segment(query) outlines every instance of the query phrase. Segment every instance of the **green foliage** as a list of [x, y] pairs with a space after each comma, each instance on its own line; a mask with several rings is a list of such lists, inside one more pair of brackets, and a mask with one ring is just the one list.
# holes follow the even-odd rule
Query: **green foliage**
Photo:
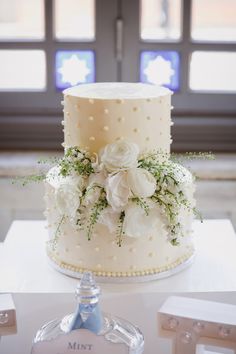
[[60, 169], [60, 174], [64, 177], [68, 176], [69, 175], [74, 172], [80, 175], [84, 176], [88, 176], [92, 173], [94, 173], [94, 170], [92, 164], [92, 159], [89, 153], [80, 149], [76, 147], [71, 147], [73, 148], [68, 148], [65, 154], [65, 157], [61, 159], [59, 163]]
[[39, 175], [32, 175], [20, 177], [16, 177], [12, 182], [12, 184], [19, 183], [20, 183], [24, 186], [25, 186], [30, 183], [34, 182], [35, 183], [39, 183], [45, 180], [46, 178], [46, 174], [41, 174]]
[[63, 215], [60, 220], [57, 226], [54, 236], [54, 238], [49, 242], [51, 246], [53, 251], [55, 251], [58, 243], [58, 240], [61, 234], [61, 227], [64, 222], [65, 222], [66, 217], [67, 216]]
[[117, 227], [117, 233], [116, 231], [117, 237], [117, 244], [120, 248], [121, 247], [124, 235], [123, 227], [124, 223], [125, 215], [125, 211], [121, 211], [119, 218], [119, 219]]
[[88, 240], [90, 240], [95, 226], [98, 221], [100, 215], [103, 210], [108, 206], [108, 202], [107, 202], [105, 190], [102, 188], [101, 187], [101, 192], [99, 197], [92, 207], [90, 213], [87, 226], [87, 234]]
[[131, 199], [133, 200], [132, 201], [136, 203], [137, 205], [143, 209], [146, 215], [150, 214], [149, 213], [149, 209], [150, 209], [147, 202], [144, 198], [140, 198], [136, 197]]

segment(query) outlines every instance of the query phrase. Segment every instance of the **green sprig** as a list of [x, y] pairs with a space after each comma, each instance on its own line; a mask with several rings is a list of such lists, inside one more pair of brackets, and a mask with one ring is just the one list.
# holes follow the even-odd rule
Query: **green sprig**
[[88, 222], [87, 229], [87, 234], [88, 240], [91, 240], [91, 235], [92, 237], [93, 231], [95, 226], [98, 221], [100, 215], [103, 210], [108, 206], [108, 202], [107, 202], [105, 190], [102, 187], [100, 196], [91, 209], [91, 211]]
[[125, 216], [125, 211], [121, 211], [118, 222], [117, 229], [117, 233], [116, 231], [117, 237], [117, 244], [120, 248], [121, 246], [123, 241], [124, 233], [123, 228]]
[[149, 215], [149, 210], [150, 210], [149, 206], [147, 202], [144, 198], [140, 198], [136, 197], [131, 199], [133, 200], [132, 201], [136, 203], [138, 206], [142, 208], [147, 216]]

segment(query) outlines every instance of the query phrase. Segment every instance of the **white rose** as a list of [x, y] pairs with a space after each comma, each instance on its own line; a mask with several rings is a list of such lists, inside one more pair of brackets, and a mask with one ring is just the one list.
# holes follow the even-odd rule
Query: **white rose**
[[152, 196], [154, 193], [156, 189], [156, 181], [153, 175], [148, 171], [142, 168], [132, 168], [134, 169], [130, 169], [127, 173], [127, 179], [131, 190], [135, 196], [143, 198]]
[[126, 170], [137, 166], [139, 150], [138, 146], [136, 144], [125, 141], [118, 141], [120, 142], [113, 143], [105, 146], [105, 147], [101, 153], [101, 161], [109, 172], [112, 172], [122, 170]]
[[112, 208], [113, 210], [118, 211], [122, 210], [123, 207], [128, 203], [128, 199], [131, 194], [130, 188], [129, 187], [127, 183], [127, 176], [126, 172], [121, 171], [114, 175], [110, 175], [106, 180], [105, 190], [106, 190], [107, 201]]
[[106, 207], [100, 214], [98, 222], [108, 227], [108, 228], [111, 233], [116, 232], [119, 219], [120, 213], [115, 211], [110, 207]]
[[96, 203], [100, 196], [101, 192], [101, 188], [104, 188], [105, 186], [106, 174], [104, 171], [102, 171], [98, 173], [91, 174], [88, 179], [88, 186], [86, 189], [86, 193], [84, 201], [85, 201], [85, 204], [92, 204]]
[[82, 190], [84, 183], [84, 181], [82, 177], [78, 176], [79, 177], [66, 177], [62, 179], [61, 180], [59, 185], [58, 186], [55, 190], [56, 205], [61, 215], [67, 214], [70, 218], [74, 218], [76, 215], [77, 210], [80, 206], [80, 198], [82, 194]]
[[139, 237], [146, 236], [155, 232], [156, 232], [158, 223], [160, 223], [161, 217], [158, 209], [155, 205], [150, 203], [149, 207], [149, 211], [148, 216], [145, 212], [141, 207], [131, 202], [125, 209], [125, 217], [123, 227], [124, 234], [130, 237], [134, 237], [138, 238]]

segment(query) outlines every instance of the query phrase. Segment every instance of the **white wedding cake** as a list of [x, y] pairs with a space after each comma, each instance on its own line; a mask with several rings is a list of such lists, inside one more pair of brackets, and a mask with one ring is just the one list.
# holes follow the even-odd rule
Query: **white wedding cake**
[[47, 253], [52, 263], [58, 270], [73, 276], [79, 276], [85, 270], [90, 270], [97, 276], [110, 278], [114, 277], [159, 277], [173, 273], [175, 269], [179, 269], [192, 258], [194, 251], [191, 229], [195, 204], [193, 196], [194, 190], [194, 181], [190, 172], [170, 158], [171, 133], [171, 91], [165, 88], [138, 83], [96, 83], [70, 88], [64, 91], [64, 118], [62, 122], [65, 140], [63, 144], [65, 151], [64, 157], [48, 173], [46, 183], [46, 214], [50, 236], [47, 246]]

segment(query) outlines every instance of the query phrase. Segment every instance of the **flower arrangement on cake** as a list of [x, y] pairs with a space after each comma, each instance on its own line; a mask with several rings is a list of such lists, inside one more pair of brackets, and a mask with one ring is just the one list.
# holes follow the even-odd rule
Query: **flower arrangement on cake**
[[192, 183], [194, 179], [187, 169], [167, 158], [164, 153], [152, 152], [141, 153], [137, 144], [126, 141], [119, 141], [107, 145], [97, 154], [75, 147], [68, 148], [64, 156], [59, 163], [57, 168], [52, 170], [47, 178], [61, 177], [55, 192], [56, 198], [56, 204], [61, 216], [61, 222], [68, 218], [75, 229], [85, 229], [89, 241], [93, 235], [93, 230], [97, 223], [105, 225], [116, 237], [117, 244], [121, 247], [124, 236], [139, 238], [152, 232], [158, 218], [162, 218], [164, 224], [167, 230], [168, 240], [172, 245], [178, 245], [182, 235], [182, 210], [185, 209], [189, 214], [196, 212], [193, 200], [188, 198], [188, 184], [186, 178]]

